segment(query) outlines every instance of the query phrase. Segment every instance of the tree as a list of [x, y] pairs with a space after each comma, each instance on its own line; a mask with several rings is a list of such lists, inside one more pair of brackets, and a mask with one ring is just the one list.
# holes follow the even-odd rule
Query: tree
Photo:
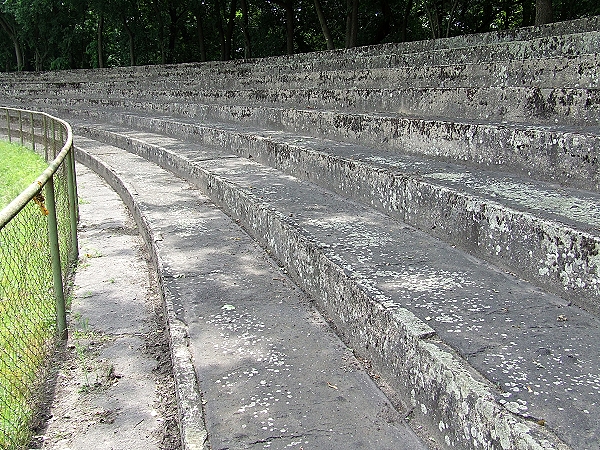
[[104, 45], [103, 41], [104, 25], [104, 15], [101, 11], [98, 16], [97, 35], [97, 48], [98, 64], [98, 68], [105, 68], [104, 61]]
[[595, 0], [382, 0], [82, 0], [4, 0], [0, 4], [0, 68], [7, 70], [38, 70], [99, 67], [134, 64], [173, 63], [214, 59], [247, 58], [347, 47], [449, 36], [547, 23], [554, 20], [567, 20], [600, 14], [600, 2]]
[[207, 61], [207, 55], [206, 51], [203, 18], [206, 13], [205, 8], [203, 2], [198, 0], [198, 1], [193, 2], [192, 7], [193, 13], [196, 20], [196, 30], [198, 41], [200, 57], [200, 61], [204, 62]]
[[413, 0], [408, 0], [405, 7], [401, 26], [401, 31], [400, 38], [401, 42], [406, 42], [407, 38], [407, 34], [409, 18], [413, 7]]
[[118, 10], [120, 13], [120, 17], [123, 28], [127, 36], [127, 40], [129, 53], [129, 62], [132, 67], [137, 64], [136, 44], [135, 39], [138, 32], [138, 23], [141, 12], [137, 1], [124, 0], [120, 0], [118, 6]]
[[315, 9], [317, 14], [324, 38], [326, 42], [328, 50], [332, 50], [335, 48], [331, 34], [327, 25], [326, 21], [321, 5], [320, 0], [314, 0]]
[[242, 29], [244, 38], [244, 58], [248, 59], [252, 57], [251, 47], [251, 43], [249, 30], [249, 26], [248, 7], [247, 0], [240, 0], [241, 2]]
[[535, 5], [533, 0], [521, 0], [522, 17], [521, 26], [529, 26], [534, 25], [535, 21]]
[[234, 30], [237, 4], [237, 0], [231, 0], [229, 5], [228, 14], [226, 11], [226, 4], [224, 0], [215, 0], [215, 7], [214, 11], [216, 24], [219, 36], [221, 53], [220, 60], [227, 60], [231, 59], [232, 55], [233, 34]]
[[553, 17], [552, 0], [536, 0], [536, 6], [535, 25], [541, 25], [553, 22]]
[[345, 48], [352, 48], [357, 45], [358, 27], [358, 22], [359, 0], [347, 0], [346, 25], [346, 29]]
[[24, 66], [24, 61], [23, 50], [21, 45], [20, 38], [17, 27], [14, 20], [10, 15], [0, 11], [0, 25], [2, 29], [10, 39], [13, 45], [16, 58], [17, 71], [23, 70]]
[[[451, 34], [452, 26], [456, 10], [461, 0], [451, 0], [447, 2], [443, 0], [424, 0], [423, 5], [430, 24], [431, 38], [449, 37]], [[444, 26], [444, 21], [446, 22], [445, 27]]]
[[295, 23], [294, 0], [272, 0], [274, 3], [284, 9], [285, 13], [286, 45], [286, 51], [288, 55], [294, 54], [294, 45]]

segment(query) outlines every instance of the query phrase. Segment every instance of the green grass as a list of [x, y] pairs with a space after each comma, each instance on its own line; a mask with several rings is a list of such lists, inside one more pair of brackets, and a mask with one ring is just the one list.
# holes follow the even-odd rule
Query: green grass
[[[47, 223], [38, 206], [31, 203], [0, 231], [0, 449], [23, 448], [30, 437], [30, 423], [34, 414], [36, 390], [43, 373], [54, 332], [54, 306], [47, 238]], [[0, 142], [0, 209], [7, 205], [25, 188], [34, 181], [47, 166], [43, 159], [35, 153], [21, 146]]]
[[0, 142], [0, 210], [9, 203], [23, 190], [37, 178], [47, 166], [43, 158], [34, 152], [19, 145], [13, 144], [6, 142]]

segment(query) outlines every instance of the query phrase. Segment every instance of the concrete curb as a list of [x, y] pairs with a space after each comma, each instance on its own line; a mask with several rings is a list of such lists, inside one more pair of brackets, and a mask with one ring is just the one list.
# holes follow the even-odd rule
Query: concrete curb
[[[236, 123], [251, 127], [268, 127], [269, 129], [383, 149], [396, 152], [455, 162], [491, 170], [502, 170], [548, 182], [557, 182], [563, 185], [597, 192], [600, 188], [600, 171], [596, 153], [600, 145], [600, 136], [577, 129], [552, 128], [519, 124], [493, 123], [481, 123], [420, 118], [410, 118], [387, 113], [358, 113], [265, 106], [249, 106], [234, 104], [199, 104], [170, 102], [161, 104], [147, 100], [132, 101], [122, 100], [106, 100], [96, 106], [143, 112], [151, 111], [160, 114], [170, 114], [194, 119], [198, 121]], [[201, 126], [188, 123], [186, 133], [193, 136]], [[542, 156], [538, 154], [538, 148], [548, 149]], [[104, 114], [96, 109], [92, 116]], [[86, 101], [85, 107], [94, 106]], [[179, 124], [181, 130], [185, 124]]]
[[[258, 161], [302, 179], [306, 179], [325, 188], [357, 200], [427, 232], [449, 243], [466, 249], [479, 257], [519, 272], [521, 276], [549, 290], [565, 297], [589, 311], [596, 312], [600, 310], [600, 282], [596, 257], [600, 248], [600, 238], [592, 233], [505, 206], [493, 201], [438, 184], [418, 175], [378, 168], [363, 162], [336, 157], [324, 151], [318, 152], [306, 147], [248, 133], [213, 129], [203, 125], [177, 127], [173, 121], [155, 119], [148, 121], [130, 117], [127, 125], [166, 132], [171, 135], [194, 138], [209, 146], [218, 146], [245, 157], [250, 154]], [[84, 126], [79, 128], [83, 133], [131, 150], [142, 156], [156, 159], [158, 150], [133, 138]]]
[[192, 182], [205, 191], [232, 218], [241, 222], [249, 233], [279, 260], [298, 284], [316, 299], [322, 310], [332, 319], [343, 339], [357, 351], [373, 361], [378, 369], [390, 380], [392, 385], [414, 409], [414, 414], [427, 424], [429, 432], [448, 447], [520, 449], [557, 449], [564, 450], [569, 448], [545, 428], [512, 413], [499, 403], [497, 390], [436, 337], [433, 329], [405, 309], [386, 308], [370, 296], [355, 276], [329, 259], [318, 245], [296, 228], [293, 221], [263, 203], [252, 194], [170, 152], [159, 150], [156, 154], [145, 156], [164, 168]]
[[176, 318], [173, 302], [173, 296], [166, 287], [164, 281], [170, 274], [166, 273], [158, 248], [156, 244], [161, 238], [155, 235], [151, 226], [147, 221], [142, 208], [135, 198], [135, 190], [122, 181], [114, 171], [99, 160], [86, 152], [76, 149], [76, 159], [102, 177], [119, 195], [132, 214], [145, 241], [158, 275], [159, 286], [164, 303], [165, 315], [169, 332], [171, 354], [178, 406], [180, 431], [183, 450], [209, 450], [208, 435], [204, 422], [202, 406], [202, 397], [199, 389], [191, 353], [188, 347], [187, 336], [187, 326]]
[[[168, 105], [180, 103], [228, 105], [234, 98], [239, 105], [274, 107], [285, 105], [290, 108], [335, 110], [342, 104], [347, 112], [360, 113], [366, 111], [395, 115], [399, 112], [407, 116], [426, 117], [451, 117], [457, 121], [474, 121], [547, 126], [551, 122], [565, 126], [589, 127], [600, 122], [597, 102], [594, 88], [549, 87], [544, 89], [537, 82], [534, 87], [493, 85], [499, 80], [490, 80], [486, 86], [451, 86], [415, 87], [389, 86], [393, 81], [381, 80], [381, 85], [369, 88], [334, 86], [321, 87], [317, 82], [304, 81], [307, 86], [292, 88], [282, 81], [275, 81], [264, 87], [255, 88], [248, 86], [225, 89], [221, 87], [196, 89], [185, 92], [182, 86], [173, 85], [168, 88], [154, 84], [138, 86], [134, 89], [115, 86], [111, 91], [110, 100], [118, 102], [123, 98], [135, 98], [137, 103], [145, 99], [155, 104], [163, 103]], [[60, 92], [56, 100], [79, 102], [82, 98], [90, 104], [101, 99], [106, 99], [106, 86], [89, 87], [84, 91], [75, 88], [59, 91], [59, 86], [43, 86]], [[26, 96], [28, 91], [24, 86], [14, 94]], [[577, 79], [581, 81], [585, 78], [581, 76]]]

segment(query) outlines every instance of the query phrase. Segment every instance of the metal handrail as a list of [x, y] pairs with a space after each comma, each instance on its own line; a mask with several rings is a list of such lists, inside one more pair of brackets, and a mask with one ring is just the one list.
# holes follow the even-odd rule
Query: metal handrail
[[73, 136], [71, 126], [65, 121], [45, 113], [5, 107], [0, 107], [6, 112], [7, 124], [6, 124], [9, 141], [11, 141], [11, 127], [10, 112], [17, 113], [19, 120], [19, 129], [21, 145], [24, 141], [23, 122], [22, 118], [24, 113], [30, 115], [31, 121], [31, 142], [35, 150], [35, 139], [34, 116], [43, 117], [44, 135], [47, 141], [48, 132], [47, 125], [49, 120], [52, 124], [52, 139], [56, 145], [55, 124], [60, 123], [68, 133], [64, 144], [59, 152], [49, 164], [42, 174], [5, 207], [0, 212], [0, 231], [4, 228], [18, 213], [44, 189], [48, 216], [48, 231], [52, 264], [54, 291], [56, 299], [57, 325], [59, 335], [61, 339], [67, 339], [66, 311], [61, 262], [60, 257], [58, 231], [54, 190], [54, 175], [62, 164], [66, 164], [68, 194], [71, 238], [71, 248], [72, 252], [69, 256], [69, 260], [73, 261], [78, 258], [78, 250], [77, 229], [78, 213], [75, 168], [75, 161], [73, 153]]
[[[61, 150], [56, 157], [35, 181], [33, 182], [5, 207], [0, 212], [0, 230], [15, 216], [39, 193], [41, 189], [48, 181], [52, 177], [73, 147], [73, 138], [71, 126], [67, 122], [46, 113], [5, 107], [1, 107], [6, 111], [10, 111], [40, 115], [60, 123], [64, 126], [67, 131], [67, 139]], [[9, 140], [10, 138], [10, 127], [9, 129]], [[11, 125], [7, 124], [8, 128]]]

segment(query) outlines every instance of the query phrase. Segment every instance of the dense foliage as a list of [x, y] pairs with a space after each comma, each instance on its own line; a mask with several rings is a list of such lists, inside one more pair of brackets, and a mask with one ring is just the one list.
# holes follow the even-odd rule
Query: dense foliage
[[524, 26], [556, 20], [565, 20], [600, 14], [600, 2], [594, 0], [272, 0], [3, 0], [0, 7], [0, 64], [2, 70], [39, 70], [185, 62], [264, 56], [447, 36]]

